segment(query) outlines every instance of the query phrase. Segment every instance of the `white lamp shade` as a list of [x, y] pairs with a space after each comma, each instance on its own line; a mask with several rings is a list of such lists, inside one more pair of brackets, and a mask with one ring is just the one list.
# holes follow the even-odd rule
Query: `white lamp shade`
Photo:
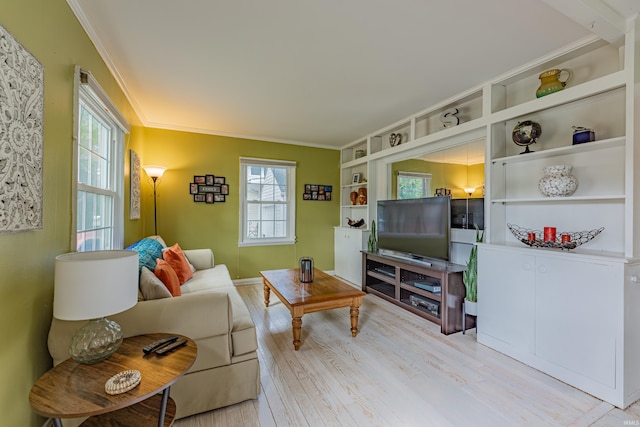
[[125, 250], [109, 250], [71, 253], [61, 255], [55, 258], [55, 278], [53, 314], [57, 319], [66, 320], [86, 320], [104, 317], [124, 311], [132, 307], [137, 303], [138, 287], [138, 256], [137, 252]]
[[468, 188], [464, 188], [464, 191], [468, 194], [470, 194], [474, 192], [475, 191], [475, 187], [466, 187]]
[[148, 166], [143, 166], [143, 168], [149, 177], [154, 178], [159, 178], [163, 175], [167, 168], [162, 166], [152, 165], [146, 165]]

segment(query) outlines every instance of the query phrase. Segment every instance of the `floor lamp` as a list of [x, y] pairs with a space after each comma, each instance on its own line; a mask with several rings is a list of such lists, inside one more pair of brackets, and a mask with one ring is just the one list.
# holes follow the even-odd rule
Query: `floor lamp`
[[466, 201], [466, 227], [467, 229], [471, 228], [470, 220], [469, 205], [469, 198], [471, 198], [474, 191], [475, 191], [475, 187], [466, 187], [468, 188], [464, 188], [465, 194], [466, 192], [469, 196]]
[[167, 168], [162, 166], [152, 165], [142, 166], [148, 176], [152, 179], [153, 183], [153, 190], [154, 212], [154, 235], [157, 235], [157, 207], [156, 200], [157, 192], [156, 194], [157, 184], [157, 180], [163, 175]]

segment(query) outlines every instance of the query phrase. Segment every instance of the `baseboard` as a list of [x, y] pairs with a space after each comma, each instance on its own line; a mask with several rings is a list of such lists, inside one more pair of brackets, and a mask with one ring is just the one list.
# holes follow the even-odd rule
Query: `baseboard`
[[[256, 278], [250, 278], [232, 280], [235, 286], [251, 285], [255, 285], [262, 284], [263, 282], [261, 277], [254, 277]], [[329, 270], [331, 271], [323, 271], [327, 274], [332, 276], [336, 275], [334, 270]]]
[[262, 284], [262, 279], [259, 277], [255, 277], [257, 278], [253, 278], [239, 279], [233, 280], [234, 286], [252, 285]]

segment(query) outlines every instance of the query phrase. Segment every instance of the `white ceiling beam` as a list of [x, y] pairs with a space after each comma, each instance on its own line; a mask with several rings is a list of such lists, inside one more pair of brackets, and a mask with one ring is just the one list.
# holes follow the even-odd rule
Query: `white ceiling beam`
[[624, 43], [624, 36], [627, 30], [626, 18], [619, 13], [602, 0], [542, 0], [542, 1], [588, 29], [610, 43], [616, 46], [622, 46]]

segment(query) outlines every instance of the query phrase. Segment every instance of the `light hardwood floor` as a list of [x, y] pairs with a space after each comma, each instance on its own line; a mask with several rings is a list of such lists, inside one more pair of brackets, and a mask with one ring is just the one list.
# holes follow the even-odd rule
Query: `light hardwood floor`
[[589, 426], [640, 425], [640, 402], [623, 411], [486, 347], [477, 343], [475, 333], [442, 335], [437, 326], [374, 296], [367, 295], [360, 310], [359, 335], [351, 338], [348, 308], [304, 315], [300, 351], [295, 352], [292, 345], [291, 318], [285, 306], [272, 296], [270, 308], [264, 308], [262, 285], [246, 285], [237, 287], [250, 310], [257, 328], [262, 389], [258, 399], [176, 421], [175, 427], [236, 426]]

